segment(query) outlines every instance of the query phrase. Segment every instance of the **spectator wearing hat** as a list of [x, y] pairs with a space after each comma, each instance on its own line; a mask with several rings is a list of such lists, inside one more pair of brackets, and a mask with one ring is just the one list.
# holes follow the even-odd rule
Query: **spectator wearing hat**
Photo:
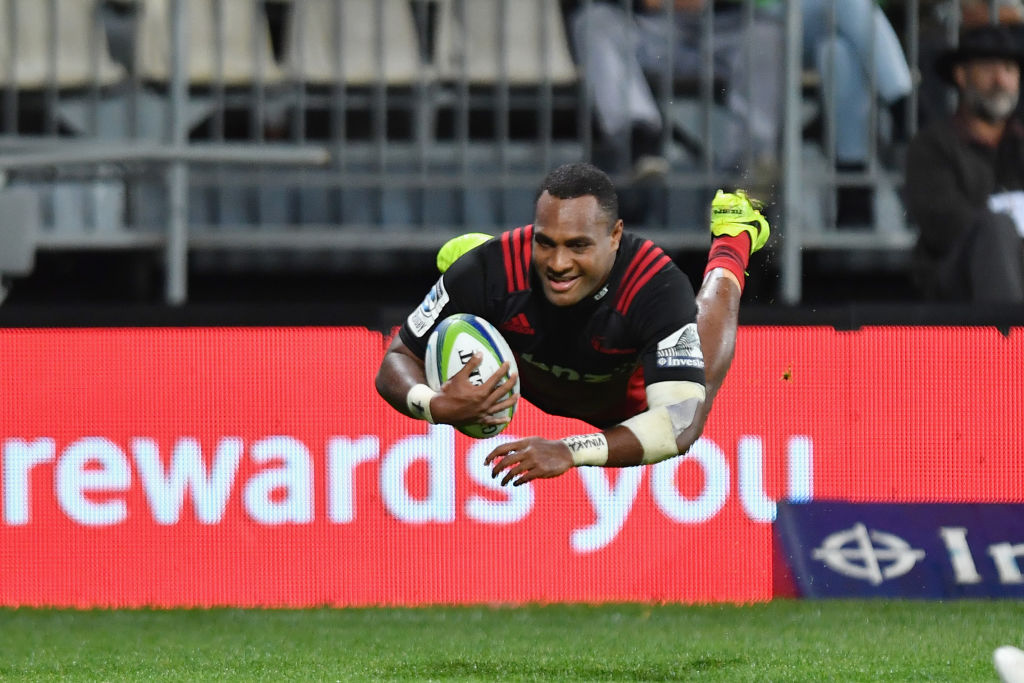
[[[1005, 24], [1015, 24], [1024, 22], [1024, 0], [920, 0], [918, 63], [923, 66], [934, 64], [938, 55], [956, 45], [957, 35], [950, 35], [950, 28], [958, 28], [959, 32], [994, 23]], [[918, 124], [922, 127], [949, 114], [951, 109], [951, 94], [949, 86], [932, 68], [921, 68], [917, 90], [918, 110]]]
[[1006, 25], [989, 25], [966, 30], [960, 37], [959, 45], [941, 53], [936, 61], [938, 75], [957, 89], [957, 109], [951, 116], [934, 122], [916, 134], [908, 150], [906, 173], [906, 200], [909, 214], [920, 230], [914, 257], [914, 277], [924, 296], [934, 300], [1024, 303], [1024, 126], [1015, 114], [1018, 102], [1021, 65], [1024, 61], [1024, 41], [1020, 28]]

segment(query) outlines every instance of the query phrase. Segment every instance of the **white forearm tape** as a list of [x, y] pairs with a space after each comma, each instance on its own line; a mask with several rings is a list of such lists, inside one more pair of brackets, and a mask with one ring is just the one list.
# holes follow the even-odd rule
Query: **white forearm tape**
[[432, 424], [434, 423], [430, 410], [430, 403], [431, 399], [439, 394], [435, 391], [425, 384], [416, 384], [408, 392], [406, 398], [406, 404], [409, 411], [412, 416], [418, 419], [422, 419]]
[[666, 381], [648, 384], [645, 391], [648, 407], [654, 407], [664, 406], [683, 402], [688, 399], [697, 398], [704, 402], [706, 395], [706, 390], [704, 386], [695, 382], [683, 381]]
[[608, 444], [604, 433], [598, 433], [575, 435], [563, 438], [562, 441], [568, 446], [572, 455], [574, 467], [587, 465], [602, 466], [606, 464], [608, 457]]
[[625, 421], [620, 425], [630, 430], [641, 444], [643, 451], [642, 460], [643, 464], [655, 463], [678, 454], [679, 450], [676, 441], [676, 435], [668, 408], [661, 406], [639, 414]]
[[636, 415], [620, 424], [631, 431], [640, 443], [643, 451], [642, 464], [656, 463], [679, 454], [680, 450], [676, 440], [692, 423], [698, 407], [705, 397], [705, 390], [702, 385], [691, 382], [680, 381], [655, 383], [647, 387], [648, 404], [652, 406], [648, 411]]

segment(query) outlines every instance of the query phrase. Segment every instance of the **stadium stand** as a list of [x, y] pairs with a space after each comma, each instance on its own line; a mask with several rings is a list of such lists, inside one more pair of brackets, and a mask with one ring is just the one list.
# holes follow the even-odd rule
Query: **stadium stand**
[[[297, 222], [316, 225], [315, 229], [330, 232], [329, 223], [342, 223], [350, 233], [378, 230], [376, 223], [409, 222], [411, 197], [407, 189], [380, 187], [380, 178], [376, 176], [368, 183], [355, 176], [378, 171], [396, 175], [414, 173], [419, 151], [428, 147], [433, 134], [435, 72], [425, 56], [425, 41], [408, 0], [350, 0], [341, 4], [332, 0], [291, 0], [287, 5], [282, 49], [284, 66], [295, 95], [289, 104], [292, 140], [311, 138], [331, 142], [335, 151], [334, 168], [318, 176], [308, 170], [302, 173], [306, 185], [295, 190], [301, 212]], [[375, 192], [384, 194], [378, 219], [368, 208], [373, 206]], [[342, 188], [330, 190], [338, 173], [347, 174]]]
[[104, 27], [96, 16], [97, 0], [0, 0], [0, 17], [4, 26], [0, 31], [0, 85], [26, 91], [36, 91], [52, 88], [64, 90], [111, 86], [122, 81], [126, 75], [125, 69], [113, 61], [108, 53]]
[[472, 84], [520, 86], [535, 86], [543, 84], [564, 85], [576, 83], [577, 73], [569, 49], [559, 5], [556, 0], [522, 0], [513, 4], [503, 0], [442, 0], [438, 61], [441, 77], [457, 81], [464, 79]]
[[[522, 206], [531, 204], [534, 185], [545, 170], [563, 162], [580, 159], [583, 154], [578, 137], [557, 137], [555, 119], [575, 116], [578, 94], [578, 75], [570, 51], [558, 0], [524, 0], [512, 4], [504, 0], [440, 0], [435, 60], [443, 88], [439, 107], [450, 116], [451, 128], [439, 133], [441, 149], [447, 149], [452, 171], [459, 176], [461, 186], [452, 192], [462, 200], [461, 215], [487, 231], [521, 220]], [[484, 179], [482, 187], [462, 191], [475, 178]]]
[[[110, 103], [127, 78], [127, 69], [110, 57], [104, 24], [97, 15], [98, 0], [1, 0], [0, 5], [0, 86], [2, 92], [4, 143], [7, 153], [39, 147], [40, 141], [64, 130], [85, 136], [98, 137], [106, 124], [100, 110]], [[47, 232], [57, 235], [116, 230], [120, 220], [112, 209], [123, 197], [123, 186], [116, 180], [79, 180], [59, 177], [33, 190], [13, 187], [0, 192], [21, 207], [33, 193], [46, 205]], [[4, 240], [8, 247], [14, 246], [15, 262], [23, 265], [6, 264], [3, 272], [12, 273], [22, 270], [31, 262], [22, 251], [28, 239], [34, 252], [36, 241], [48, 235], [34, 224], [44, 219], [41, 204], [24, 211], [20, 208], [5, 218]], [[27, 214], [33, 218], [29, 226], [19, 224]]]
[[[274, 58], [266, 16], [258, 5], [250, 0], [190, 0], [185, 10], [188, 21], [187, 62], [186, 80], [193, 86], [250, 86], [254, 84], [269, 85], [283, 81], [283, 73]], [[143, 0], [136, 42], [138, 62], [135, 69], [143, 81], [162, 83], [171, 80], [174, 60], [171, 38], [172, 0]]]
[[385, 85], [411, 85], [419, 81], [421, 65], [419, 41], [414, 19], [407, 0], [354, 0], [341, 4], [328, 0], [306, 0], [295, 2], [290, 15], [284, 51], [284, 65], [290, 79], [310, 85], [371, 86], [378, 83]]
[[[187, 271], [244, 272], [256, 265], [268, 271], [402, 272], [455, 233], [523, 224], [539, 175], [553, 165], [598, 154], [559, 2], [547, 0], [1, 0], [0, 73], [3, 147], [20, 154], [44, 152], [53, 160], [6, 158], [6, 183], [31, 188], [41, 199], [37, 249], [71, 255], [101, 248], [122, 249], [127, 260], [141, 251], [169, 281], [175, 271], [180, 283], [164, 288], [167, 301], [188, 301]], [[779, 15], [788, 35], [785, 54], [771, 56], [787, 64], [787, 98], [781, 174], [775, 190], [775, 219], [785, 226], [767, 274], [766, 299], [794, 303], [828, 295], [806, 285], [809, 272], [848, 273], [850, 282], [863, 283], [872, 272], [899, 278], [914, 235], [901, 204], [901, 141], [872, 132], [879, 148], [864, 171], [852, 178], [832, 171], [827, 148], [827, 115], [821, 133], [806, 125], [819, 114], [818, 82], [807, 77], [799, 61], [799, 6], [793, 1]], [[672, 172], [643, 198], [653, 209], [640, 228], [683, 260], [706, 247], [700, 198], [708, 189], [735, 181], [698, 162], [678, 140], [671, 150]], [[711, 135], [716, 98], [714, 80], [689, 90], [659, 89], [665, 111], [678, 115], [696, 140]], [[829, 198], [842, 183], [868, 184], [876, 190], [872, 225], [837, 227]], [[917, 70], [919, 0], [893, 5], [902, 43]], [[130, 44], [112, 58], [101, 9], [116, 4]], [[916, 93], [903, 104], [897, 128], [904, 138], [914, 131]], [[141, 154], [137, 143], [178, 146], [175, 153]], [[308, 151], [312, 160], [330, 152], [330, 164], [293, 167]], [[186, 55], [177, 55], [174, 40], [186, 39]], [[234, 145], [237, 149], [208, 152], [209, 145]]]

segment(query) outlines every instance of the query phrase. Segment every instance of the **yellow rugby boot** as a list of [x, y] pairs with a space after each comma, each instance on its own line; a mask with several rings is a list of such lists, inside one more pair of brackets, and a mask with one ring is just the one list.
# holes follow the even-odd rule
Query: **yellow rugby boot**
[[761, 202], [748, 196], [743, 189], [728, 193], [719, 188], [712, 202], [710, 228], [713, 237], [728, 235], [737, 236], [745, 231], [749, 234], [751, 242], [751, 254], [761, 249], [766, 243], [770, 234], [769, 223], [761, 212]]

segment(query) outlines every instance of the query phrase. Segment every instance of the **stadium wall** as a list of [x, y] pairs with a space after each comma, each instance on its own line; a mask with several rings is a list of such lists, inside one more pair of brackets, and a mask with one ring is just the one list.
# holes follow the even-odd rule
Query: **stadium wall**
[[[510, 490], [499, 488], [481, 464], [490, 444], [395, 414], [373, 391], [373, 378], [388, 335], [359, 327], [272, 327], [0, 328], [2, 407], [0, 411], [0, 604], [90, 607], [392, 605], [601, 601], [742, 602], [769, 600], [776, 592], [771, 527], [780, 499], [894, 502], [1024, 502], [1024, 407], [1024, 327], [872, 327], [844, 332], [828, 327], [743, 326], [736, 360], [701, 441], [687, 455], [647, 468], [612, 470], [586, 468]], [[586, 428], [523, 405], [502, 440], [538, 433], [555, 437]]]

